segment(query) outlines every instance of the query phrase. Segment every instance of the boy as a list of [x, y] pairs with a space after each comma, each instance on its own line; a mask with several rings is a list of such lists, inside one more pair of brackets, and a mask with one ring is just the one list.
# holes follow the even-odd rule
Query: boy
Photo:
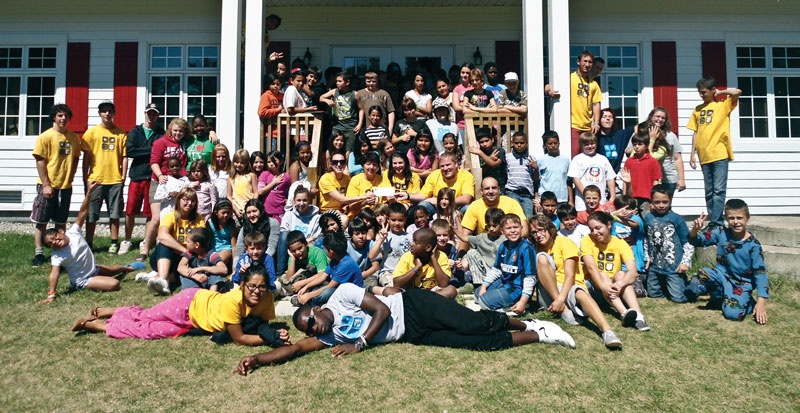
[[286, 296], [290, 296], [294, 294], [307, 284], [309, 278], [328, 266], [329, 262], [326, 253], [320, 248], [313, 245], [309, 245], [303, 233], [297, 230], [293, 230], [288, 233], [287, 238], [288, 251], [290, 256], [286, 273], [281, 276], [280, 281], [282, 285], [281, 295]]
[[566, 203], [562, 203], [556, 208], [556, 213], [561, 223], [561, 227], [558, 231], [558, 235], [565, 236], [574, 242], [580, 248], [581, 239], [590, 233], [588, 226], [578, 222], [577, 217], [578, 214], [573, 205]]
[[120, 287], [120, 281], [112, 276], [120, 273], [124, 274], [136, 270], [142, 270], [145, 266], [143, 262], [137, 261], [126, 266], [106, 266], [97, 264], [91, 249], [81, 234], [81, 228], [88, 215], [91, 201], [91, 194], [99, 184], [93, 181], [89, 183], [87, 195], [82, 203], [76, 222], [65, 232], [63, 228], [48, 229], [41, 237], [40, 242], [44, 245], [52, 249], [51, 260], [52, 267], [49, 277], [49, 292], [47, 298], [40, 303], [52, 303], [57, 297], [56, 290], [60, 272], [62, 267], [66, 270], [72, 289], [87, 289], [95, 291], [117, 291]]
[[255, 231], [248, 234], [244, 237], [245, 253], [241, 255], [237, 263], [231, 279], [232, 282], [238, 285], [241, 279], [241, 275], [254, 263], [261, 263], [266, 269], [269, 276], [268, 285], [271, 292], [276, 292], [278, 287], [274, 269], [274, 262], [271, 256], [265, 253], [267, 241], [263, 233]]
[[560, 221], [556, 211], [558, 207], [557, 197], [554, 192], [548, 191], [544, 191], [541, 195], [540, 199], [537, 205], [537, 209], [541, 209], [541, 215], [545, 216], [551, 219], [557, 229], [560, 228]]
[[[310, 303], [313, 307], [325, 304], [340, 284], [351, 283], [363, 288], [363, 279], [361, 270], [356, 263], [347, 253], [347, 240], [343, 233], [330, 233], [324, 237], [323, 243], [329, 262], [325, 271], [319, 272], [309, 279], [308, 283], [299, 290], [296, 296], [292, 297], [291, 301], [293, 305]], [[330, 277], [330, 279], [326, 285], [321, 284]]]
[[[316, 111], [318, 107], [309, 105], [306, 101], [306, 96], [301, 92], [305, 83], [305, 73], [301, 70], [296, 70], [289, 76], [290, 84], [285, 91], [282, 104], [288, 114], [291, 116], [302, 113], [306, 113]], [[295, 143], [299, 140], [305, 140], [305, 135], [306, 131], [302, 128], [293, 126], [289, 129]]]
[[380, 254], [382, 257], [381, 268], [377, 276], [380, 286], [389, 286], [393, 285], [393, 271], [397, 266], [403, 254], [409, 251], [411, 247], [412, 237], [407, 233], [405, 228], [406, 218], [406, 210], [402, 203], [396, 202], [389, 205], [389, 210], [388, 225], [384, 226], [378, 233], [374, 244], [369, 253], [369, 259], [375, 259]]
[[[767, 320], [766, 301], [769, 297], [768, 279], [761, 245], [754, 235], [747, 231], [747, 223], [750, 217], [748, 205], [740, 199], [729, 199], [725, 205], [725, 217], [729, 228], [716, 227], [701, 234], [700, 230], [708, 216], [703, 212], [695, 221], [689, 233], [689, 241], [694, 247], [717, 245], [717, 264], [715, 268], [703, 268], [692, 281], [690, 287], [695, 297], [707, 291], [710, 297], [709, 307], [721, 308], [725, 318], [740, 321], [752, 311], [756, 323], [765, 324]], [[756, 301], [751, 296], [752, 290], [756, 291]]]
[[357, 217], [348, 225], [348, 233], [350, 237], [350, 241], [347, 248], [347, 253], [356, 263], [361, 270], [365, 285], [377, 285], [377, 279], [374, 275], [380, 270], [380, 262], [377, 257], [372, 259], [369, 258], [369, 252], [376, 241], [367, 239], [368, 228], [362, 219]]
[[294, 201], [292, 209], [284, 213], [280, 223], [280, 236], [277, 254], [277, 274], [283, 274], [286, 270], [288, 259], [287, 237], [289, 231], [296, 230], [301, 231], [308, 241], [312, 243], [320, 237], [321, 233], [321, 229], [319, 225], [319, 210], [317, 206], [311, 205], [310, 190], [303, 186], [298, 186], [294, 193]]
[[355, 97], [355, 92], [350, 89], [352, 78], [352, 74], [346, 72], [341, 72], [336, 75], [336, 88], [333, 89], [320, 96], [320, 101], [325, 103], [331, 107], [333, 111], [334, 122], [332, 130], [342, 132], [345, 137], [345, 150], [352, 152], [356, 134], [361, 130], [357, 128], [358, 122], [358, 103]]
[[602, 211], [611, 212], [615, 210], [615, 201], [610, 201], [601, 205], [602, 191], [597, 185], [587, 185], [583, 191], [583, 196], [586, 208], [586, 210], [577, 212], [577, 219], [578, 223], [585, 225], [587, 224], [588, 216], [592, 213], [598, 210]]
[[[697, 106], [691, 116], [687, 128], [694, 131], [690, 159], [690, 166], [695, 170], [697, 166], [695, 154], [699, 156], [701, 168], [703, 173], [706, 203], [710, 221], [710, 229], [717, 227], [723, 228], [723, 204], [725, 203], [728, 171], [728, 163], [733, 160], [733, 153], [730, 132], [730, 113], [736, 108], [741, 89], [729, 88], [724, 90], [716, 89], [716, 81], [710, 77], [704, 77], [697, 82], [697, 90], [703, 100], [703, 104]], [[716, 97], [726, 95], [731, 98], [717, 102]]]
[[458, 141], [459, 145], [464, 145], [459, 134], [457, 125], [450, 120], [450, 106], [444, 98], [437, 97], [432, 104], [434, 118], [426, 121], [425, 124], [431, 132], [433, 136], [433, 142], [436, 149], [439, 154], [444, 153], [443, 139], [446, 134], [451, 133], [458, 137]]
[[527, 115], [527, 94], [519, 88], [520, 83], [518, 75], [514, 72], [507, 72], [504, 76], [504, 83], [506, 88], [501, 91], [497, 97], [498, 107], [498, 112], [503, 113], [515, 113], [523, 116]]
[[536, 252], [533, 246], [528, 240], [521, 237], [522, 222], [519, 217], [513, 214], [505, 214], [500, 222], [504, 235], [507, 239], [503, 242], [498, 250], [494, 267], [501, 270], [488, 275], [483, 281], [481, 287], [475, 294], [476, 301], [483, 309], [494, 310], [509, 310], [519, 315], [525, 312], [534, 287], [537, 283], [535, 262]]
[[646, 239], [645, 248], [645, 260], [648, 264], [647, 289], [648, 295], [653, 298], [663, 298], [662, 284], [666, 284], [668, 297], [672, 302], [683, 303], [688, 301], [684, 292], [686, 288], [686, 281], [685, 276], [691, 265], [694, 248], [688, 241], [689, 230], [683, 218], [671, 210], [672, 192], [667, 184], [654, 185], [651, 191], [651, 212], [645, 216]]
[[575, 202], [576, 210], [581, 211], [587, 209], [584, 199], [584, 188], [589, 185], [596, 185], [599, 189], [605, 184], [608, 189], [608, 200], [606, 197], [605, 190], [601, 189], [600, 203], [602, 204], [608, 201], [613, 201], [616, 195], [616, 189], [615, 176], [613, 169], [605, 156], [597, 154], [597, 139], [595, 135], [588, 133], [583, 133], [580, 137], [579, 142], [582, 152], [573, 158], [569, 166], [568, 175], [572, 180], [575, 188]]
[[84, 158], [84, 180], [99, 182], [100, 186], [92, 195], [91, 206], [86, 226], [86, 241], [92, 248], [96, 224], [100, 216], [100, 210], [104, 201], [108, 210], [111, 241], [108, 253], [117, 255], [119, 248], [118, 244], [123, 187], [128, 167], [125, 155], [127, 132], [117, 126], [113, 122], [115, 114], [115, 105], [110, 102], [103, 102], [98, 105], [98, 114], [102, 122], [88, 130], [82, 136], [93, 156]]
[[535, 199], [538, 195], [537, 188], [539, 180], [538, 165], [535, 158], [529, 154], [528, 147], [528, 141], [525, 133], [521, 131], [517, 131], [512, 136], [512, 151], [505, 156], [507, 183], [503, 191], [504, 194], [516, 200], [521, 206], [526, 217], [532, 217], [535, 213], [534, 207]]
[[448, 257], [448, 261], [452, 274], [450, 284], [457, 288], [459, 288], [466, 285], [468, 281], [465, 279], [465, 275], [461, 265], [461, 260], [458, 258], [459, 252], [453, 242], [454, 234], [452, 227], [445, 219], [436, 219], [431, 224], [431, 228], [434, 232], [436, 236], [436, 250], [444, 254]]
[[208, 228], [203, 227], [190, 230], [187, 240], [187, 251], [181, 254], [181, 259], [177, 269], [180, 279], [182, 289], [195, 288], [203, 288], [218, 291], [218, 283], [223, 282], [228, 270], [226, 265], [217, 252], [211, 249], [212, 234]]
[[650, 209], [650, 194], [653, 187], [661, 182], [662, 176], [662, 171], [660, 163], [649, 154], [650, 135], [648, 131], [648, 126], [657, 133], [657, 127], [644, 122], [639, 124], [638, 131], [632, 136], [631, 141], [634, 151], [633, 156], [627, 159], [625, 166], [630, 176], [630, 183], [624, 182], [623, 187], [623, 193], [632, 195], [637, 200], [642, 216], [646, 216]]
[[67, 124], [72, 116], [72, 111], [67, 105], [57, 104], [52, 107], [49, 114], [54, 126], [38, 136], [34, 148], [33, 153], [39, 178], [37, 186], [37, 192], [30, 218], [35, 224], [34, 238], [35, 244], [35, 255], [31, 263], [31, 267], [39, 267], [45, 262], [44, 247], [42, 243], [43, 235], [48, 224], [51, 220], [55, 222], [57, 230], [65, 231], [72, 194], [72, 184], [81, 152], [88, 150], [87, 145], [73, 132], [67, 130]]
[[174, 157], [168, 160], [167, 164], [170, 174], [167, 178], [167, 182], [163, 183], [159, 183], [153, 196], [154, 200], [161, 204], [160, 217], [162, 219], [169, 213], [174, 210], [174, 206], [175, 198], [180, 190], [189, 185], [189, 181], [188, 177], [182, 175], [181, 159]]
[[470, 147], [469, 152], [479, 156], [483, 178], [492, 177], [496, 179], [501, 188], [504, 188], [508, 178], [506, 166], [506, 154], [505, 149], [496, 146], [496, 140], [492, 130], [487, 127], [477, 128], [476, 137], [480, 147]]
[[378, 83], [378, 75], [374, 72], [366, 72], [365, 79], [366, 88], [358, 91], [355, 96], [359, 106], [358, 122], [353, 131], [357, 134], [360, 132], [365, 122], [366, 111], [371, 107], [376, 105], [382, 107], [384, 116], [382, 123], [390, 131], [394, 129], [395, 115], [395, 107], [390, 95], [385, 91], [379, 88]]
[[456, 288], [449, 284], [451, 276], [448, 256], [436, 249], [436, 233], [429, 228], [422, 228], [414, 233], [410, 251], [406, 252], [401, 258], [393, 272], [393, 287], [409, 289], [417, 288], [426, 289], [451, 299], [455, 298], [457, 294]]
[[539, 167], [540, 184], [539, 189], [540, 194], [546, 191], [550, 191], [556, 194], [558, 203], [563, 203], [570, 202], [572, 198], [571, 189], [567, 184], [570, 161], [568, 158], [560, 154], [560, 142], [558, 134], [554, 131], [547, 131], [542, 136], [545, 155], [536, 160]]
[[501, 221], [505, 213], [500, 208], [489, 208], [484, 215], [486, 226], [486, 232], [476, 235], [469, 235], [467, 238], [470, 248], [466, 253], [462, 259], [461, 266], [467, 273], [466, 278], [470, 278], [473, 285], [480, 285], [489, 274], [495, 274], [499, 270], [492, 268], [497, 256], [497, 252], [500, 246], [507, 239], [502, 233]]

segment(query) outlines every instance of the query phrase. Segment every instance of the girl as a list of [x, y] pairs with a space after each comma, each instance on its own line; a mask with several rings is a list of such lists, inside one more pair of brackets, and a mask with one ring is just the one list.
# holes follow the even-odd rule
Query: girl
[[442, 140], [442, 144], [445, 152], [450, 152], [456, 154], [456, 161], [459, 168], [463, 168], [464, 153], [461, 147], [458, 143], [457, 138], [454, 134], [448, 133], [443, 136]]
[[381, 228], [388, 223], [388, 205], [384, 204], [378, 204], [372, 209], [375, 215], [375, 218], [378, 225], [376, 228]]
[[439, 156], [433, 146], [433, 139], [429, 129], [423, 129], [419, 136], [417, 137], [416, 146], [408, 151], [406, 155], [409, 161], [411, 171], [418, 174], [422, 180], [432, 173], [432, 171], [438, 169], [439, 161]]
[[258, 231], [262, 233], [267, 240], [267, 248], [265, 253], [273, 257], [276, 251], [280, 233], [280, 226], [277, 220], [268, 216], [265, 211], [263, 203], [256, 199], [250, 199], [245, 205], [241, 228], [238, 235], [235, 245], [233, 262], [238, 262], [240, 257], [244, 252], [244, 237], [251, 232]]
[[209, 133], [210, 131], [207, 121], [203, 115], [198, 114], [193, 117], [192, 128], [194, 135], [189, 138], [185, 148], [188, 159], [188, 167], [190, 168], [196, 160], [203, 159], [207, 165], [212, 163], [211, 158], [214, 144]]
[[359, 136], [361, 141], [365, 141], [370, 143], [370, 147], [374, 150], [376, 150], [379, 141], [390, 136], [387, 128], [381, 124], [384, 115], [382, 106], [373, 105], [367, 111], [368, 122], [369, 120], [368, 126], [362, 130]]
[[453, 101], [456, 110], [462, 110], [464, 114], [476, 113], [497, 113], [497, 107], [493, 93], [484, 88], [485, 83], [485, 79], [483, 71], [477, 68], [470, 71], [470, 81], [474, 89], [464, 92], [464, 99], [460, 102], [456, 100]]
[[347, 159], [350, 154], [350, 151], [346, 150], [345, 144], [346, 140], [343, 130], [334, 130], [331, 137], [330, 142], [330, 147], [326, 151], [326, 172], [329, 172], [333, 170], [331, 163], [331, 159], [332, 155], [337, 153], [343, 155]]
[[170, 174], [167, 178], [166, 183], [158, 185], [153, 196], [154, 201], [160, 203], [161, 207], [159, 217], [162, 218], [167, 214], [173, 211], [175, 204], [175, 198], [179, 191], [189, 185], [189, 180], [186, 176], [182, 176], [180, 171], [181, 167], [180, 159], [176, 158], [170, 158], [167, 163]]
[[363, 140], [358, 137], [355, 143], [356, 151], [349, 154], [348, 158], [348, 167], [349, 175], [355, 176], [363, 172], [362, 164], [364, 156], [371, 151], [370, 145], [368, 141]]
[[311, 147], [309, 141], [300, 141], [295, 148], [295, 161], [290, 165], [289, 174], [291, 181], [291, 185], [288, 191], [285, 210], [290, 210], [293, 206], [293, 198], [294, 190], [297, 186], [301, 185], [310, 190], [311, 198], [315, 199], [318, 194], [318, 188], [313, 188], [308, 178], [308, 170], [312, 157]]
[[380, 141], [377, 149], [380, 157], [381, 163], [381, 168], [385, 170], [390, 169], [391, 159], [392, 156], [395, 152], [395, 147], [392, 143], [391, 139], [386, 138]]
[[[411, 171], [408, 159], [403, 154], [395, 153], [390, 157], [390, 169], [387, 169], [384, 175], [384, 182], [395, 189], [395, 192], [401, 192], [416, 193], [420, 192], [421, 186], [421, 181], [419, 175]], [[410, 200], [406, 199], [401, 201], [407, 208], [410, 204]]]
[[250, 156], [250, 163], [256, 176], [260, 177], [261, 173], [264, 171], [266, 163], [266, 158], [263, 152], [259, 151], [254, 151]]
[[[600, 203], [601, 205], [614, 200], [616, 196], [615, 187], [615, 175], [612, 168], [607, 159], [602, 155], [597, 154], [597, 138], [589, 132], [583, 132], [579, 138], [579, 145], [582, 152], [573, 158], [568, 169], [568, 177], [571, 178], [575, 188], [575, 207], [578, 212], [586, 210], [587, 208], [584, 201], [583, 194], [585, 186], [594, 185], [600, 188], [601, 196]], [[608, 190], [608, 199], [606, 196], [605, 186]]]
[[425, 91], [425, 76], [421, 73], [417, 73], [414, 78], [414, 88], [406, 92], [404, 96], [413, 100], [416, 105], [415, 115], [418, 119], [423, 120], [429, 118], [432, 112], [432, 98], [430, 94]]
[[[269, 334], [262, 334], [263, 326], [259, 328], [259, 334], [244, 334], [241, 321], [248, 316], [255, 316], [266, 322], [275, 318], [273, 298], [265, 268], [261, 266], [252, 266], [243, 276], [242, 287], [223, 293], [196, 288], [187, 289], [149, 309], [143, 309], [137, 306], [123, 307], [98, 307], [92, 310], [88, 319], [79, 320], [73, 327], [73, 331], [101, 332], [112, 338], [127, 338], [158, 339], [172, 337], [182, 334], [193, 328], [198, 328], [210, 333], [227, 331], [235, 343], [240, 345], [259, 346], [266, 344], [276, 347], [291, 344], [288, 331], [284, 329], [273, 330], [268, 326]], [[262, 337], [272, 337], [266, 342]]]
[[342, 229], [344, 228], [338, 214], [332, 209], [321, 214], [319, 220], [319, 225], [321, 230], [321, 234], [317, 240], [315, 241], [313, 245], [319, 248], [323, 248], [323, 240], [327, 234], [339, 232], [346, 236], [348, 234]]
[[282, 84], [280, 91], [281, 94], [284, 94], [286, 90], [289, 86], [289, 77], [288, 79], [289, 72], [287, 66], [285, 62], [282, 61], [277, 63], [276, 68], [276, 74], [280, 80]]
[[537, 295], [540, 305], [552, 312], [560, 315], [563, 320], [569, 324], [577, 325], [579, 320], [587, 316], [595, 322], [602, 332], [602, 337], [605, 345], [610, 348], [617, 348], [621, 346], [621, 342], [602, 313], [597, 303], [589, 295], [579, 263], [579, 251], [576, 245], [568, 238], [557, 234], [557, 229], [550, 218], [542, 215], [529, 218], [530, 232], [537, 254], [537, 273], [539, 281], [537, 285]]
[[211, 215], [207, 221], [207, 225], [212, 232], [214, 237], [214, 250], [218, 252], [222, 260], [228, 265], [229, 271], [232, 267], [232, 255], [235, 248], [238, 231], [233, 219], [233, 211], [231, 202], [226, 199], [222, 199], [217, 202]]
[[211, 216], [210, 215], [215, 204], [217, 204], [218, 196], [216, 188], [210, 180], [208, 168], [204, 159], [199, 159], [194, 162], [190, 168], [189, 178], [191, 182], [188, 186], [196, 191], [198, 199], [198, 212], [205, 217]]
[[616, 128], [616, 117], [614, 111], [609, 108], [601, 109], [600, 130], [598, 134], [598, 147], [597, 152], [607, 158], [615, 173], [618, 173], [621, 167], [623, 158], [623, 151], [628, 147], [631, 138], [635, 130], [635, 125], [628, 128], [620, 129]]
[[259, 177], [258, 184], [258, 193], [259, 199], [262, 199], [266, 213], [271, 217], [276, 219], [280, 223], [284, 210], [291, 183], [289, 176], [284, 172], [284, 156], [282, 152], [278, 151], [271, 151], [267, 157], [267, 169], [263, 171]]
[[459, 73], [460, 83], [453, 88], [453, 97], [452, 101], [453, 107], [456, 113], [456, 121], [462, 140], [464, 137], [464, 133], [465, 121], [463, 111], [460, 103], [463, 102], [464, 96], [466, 92], [473, 89], [473, 85], [471, 84], [470, 77], [471, 70], [475, 68], [473, 64], [467, 62], [462, 65]]
[[461, 215], [455, 203], [455, 191], [451, 188], [446, 187], [440, 189], [437, 194], [436, 212], [432, 218], [434, 220], [439, 219], [443, 219], [448, 222], [455, 232], [456, 234], [460, 233]]
[[[374, 240], [376, 235], [379, 228], [377, 219], [375, 213], [373, 209], [368, 207], [361, 210], [361, 211], [356, 218], [360, 218], [364, 223], [368, 229], [367, 232], [367, 239]], [[384, 203], [379, 205], [385, 205]]]
[[250, 157], [248, 151], [244, 149], [237, 150], [233, 157], [233, 166], [228, 183], [227, 189], [228, 199], [232, 202], [234, 213], [238, 219], [242, 219], [244, 210], [244, 205], [251, 199], [255, 198], [258, 184], [256, 175], [250, 163]]
[[407, 226], [406, 231], [408, 234], [412, 234], [418, 230], [424, 228], [429, 228], [430, 216], [427, 209], [420, 205], [418, 205], [411, 208], [411, 217], [413, 218], [413, 222], [411, 225]]
[[[674, 194], [675, 190], [682, 191], [686, 188], [684, 176], [684, 167], [681, 152], [682, 148], [680, 142], [677, 137], [672, 131], [672, 126], [667, 111], [662, 107], [655, 107], [650, 113], [647, 120], [658, 128], [658, 132], [654, 140], [652, 133], [649, 148], [652, 157], [661, 162], [663, 175], [670, 188], [672, 194]], [[630, 150], [626, 148], [626, 154]]]
[[212, 151], [212, 166], [209, 172], [210, 179], [216, 187], [219, 198], [227, 198], [227, 186], [231, 165], [231, 161], [228, 149], [224, 144], [217, 144]]
[[402, 115], [403, 113], [404, 117], [395, 123], [394, 130], [392, 136], [392, 142], [400, 153], [405, 153], [415, 146], [415, 140], [419, 133], [425, 126], [425, 120], [418, 120], [415, 114], [417, 106], [411, 98], [404, 97], [400, 106]]
[[449, 118], [450, 122], [456, 122], [456, 118], [455, 111], [453, 107], [453, 95], [450, 91], [450, 86], [446, 80], [440, 78], [436, 83], [436, 88], [437, 96], [445, 100], [448, 104], [450, 113]]
[[[619, 312], [624, 326], [634, 327], [641, 331], [646, 331], [650, 329], [641, 312], [634, 288], [628, 288], [634, 282], [638, 276], [635, 258], [631, 248], [625, 241], [610, 234], [613, 220], [609, 214], [603, 211], [595, 211], [588, 218], [588, 225], [591, 232], [581, 240], [580, 253], [583, 264], [584, 274], [588, 275], [592, 286], [590, 290], [592, 294], [603, 298], [615, 309]], [[622, 264], [625, 264], [626, 271], [621, 270]]]

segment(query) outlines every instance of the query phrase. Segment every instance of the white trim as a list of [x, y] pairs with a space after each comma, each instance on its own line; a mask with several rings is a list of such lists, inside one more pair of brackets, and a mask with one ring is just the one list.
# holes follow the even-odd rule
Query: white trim
[[241, 135], [241, 125], [239, 113], [241, 92], [240, 93], [241, 75], [240, 69], [241, 55], [242, 0], [223, 0], [221, 16], [220, 53], [220, 73], [219, 96], [217, 104], [217, 115], [216, 130], [221, 142], [231, 149], [236, 147], [236, 143]]
[[529, 148], [537, 148], [540, 141], [537, 135], [545, 129], [545, 120], [543, 116], [545, 109], [544, 92], [543, 19], [542, 4], [541, 0], [529, 0], [522, 3], [523, 21], [522, 46], [522, 83], [527, 90], [528, 96], [528, 114], [527, 118], [528, 124], [528, 136]]
[[137, 64], [137, 98], [136, 125], [141, 124], [145, 122], [145, 117], [143, 108], [149, 103], [149, 91], [148, 60], [149, 58], [148, 53], [149, 47], [147, 43], [143, 41], [139, 42]]
[[562, 153], [571, 153], [571, 135], [570, 78], [569, 47], [570, 43], [569, 14], [569, 0], [548, 0], [548, 49], [550, 54], [549, 65], [550, 84], [552, 89], [560, 92], [562, 98], [554, 99], [551, 118], [551, 129], [556, 131], [560, 137]]
[[[264, 0], [246, 0], [245, 19], [246, 17], [245, 34], [245, 39], [260, 39], [256, 41], [245, 42], [244, 107], [244, 116], [243, 135], [248, 137], [242, 146], [250, 152], [261, 149], [261, 143], [264, 138], [261, 134], [260, 121], [257, 111], [262, 89], [262, 80], [264, 68], [264, 58], [265, 51], [263, 45], [264, 29], [265, 23]], [[241, 138], [237, 136], [237, 145], [228, 149], [233, 153], [238, 149]], [[259, 139], [254, 139], [257, 135]]]

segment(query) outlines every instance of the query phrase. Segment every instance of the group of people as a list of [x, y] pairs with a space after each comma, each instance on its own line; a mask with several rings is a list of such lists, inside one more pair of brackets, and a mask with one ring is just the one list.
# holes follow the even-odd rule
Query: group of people
[[[704, 214], [689, 227], [671, 208], [672, 196], [685, 188], [680, 144], [672, 131], [667, 110], [657, 107], [636, 127], [616, 130], [614, 112], [595, 104], [598, 85], [590, 78], [592, 53], [580, 54], [573, 101], [573, 125], [579, 151], [572, 159], [561, 154], [559, 134], [551, 130], [542, 134], [543, 155], [532, 155], [525, 132], [478, 128], [476, 146], [464, 146], [463, 113], [505, 110], [526, 115], [526, 99], [515, 73], [508, 72], [497, 94], [486, 86], [485, 72], [465, 65], [460, 71], [462, 83], [452, 87], [445, 78], [435, 81], [436, 98], [427, 93], [427, 78], [419, 73], [400, 104], [402, 118], [396, 120], [392, 96], [380, 88], [377, 73], [366, 73], [364, 89], [353, 92], [351, 73], [337, 73], [332, 90], [313, 89], [320, 73], [295, 71], [286, 90], [280, 75], [271, 76], [258, 113], [265, 118], [317, 109], [314, 98], [330, 107], [333, 121], [325, 155], [325, 172], [316, 183], [309, 180], [310, 144], [298, 130], [289, 159], [281, 150], [229, 153], [202, 116], [171, 120], [166, 131], [158, 128], [159, 108], [153, 103], [145, 106], [145, 122], [127, 133], [114, 125], [114, 103], [104, 102], [97, 109], [102, 122], [79, 138], [66, 128], [72, 112], [63, 104], [52, 108], [53, 127], [38, 138], [34, 151], [40, 182], [32, 216], [37, 228], [35, 266], [44, 262], [43, 245], [53, 249], [49, 302], [55, 300], [60, 267], [66, 269], [72, 287], [108, 291], [120, 288], [116, 275], [144, 268], [148, 256], [151, 269], [135, 276], [157, 294], [169, 295], [180, 286], [182, 291], [149, 310], [136, 307], [96, 308], [73, 329], [103, 332], [112, 337], [168, 338], [195, 330], [228, 334], [237, 344], [278, 346], [273, 352], [242, 359], [238, 372], [328, 346], [345, 343], [334, 352], [338, 355], [363, 350], [368, 344], [402, 340], [418, 343], [487, 350], [535, 342], [575, 345], [570, 335], [552, 322], [508, 318], [541, 308], [559, 315], [568, 325], [594, 321], [609, 349], [623, 345], [602, 312], [616, 312], [623, 325], [645, 332], [650, 329], [637, 300], [646, 296], [687, 303], [706, 293], [727, 318], [740, 320], [752, 312], [759, 323], [766, 323], [767, 276], [759, 242], [747, 231], [748, 207], [742, 200], [717, 200], [731, 150], [726, 118], [736, 105], [739, 89], [716, 89], [712, 78], [700, 79], [697, 90], [703, 98], [688, 127], [695, 130], [690, 161], [693, 168], [697, 151], [706, 179], [711, 223], [706, 227]], [[93, 252], [93, 231], [105, 201], [112, 228], [110, 253], [128, 253], [134, 219], [140, 212], [149, 218], [138, 258], [126, 267], [97, 266]], [[287, 331], [267, 323], [274, 317], [274, 298], [286, 295], [298, 308], [293, 320], [296, 327], [311, 337], [293, 344]], [[82, 152], [87, 193], [75, 226], [65, 229], [72, 182]], [[695, 246], [718, 245], [717, 265], [686, 279]], [[465, 152], [478, 156], [481, 168], [480, 198], [475, 199], [475, 177], [463, 164]], [[125, 239], [118, 241], [125, 173], [129, 176]], [[482, 312], [471, 312], [453, 301], [459, 293], [472, 293]], [[576, 110], [591, 123], [583, 126]], [[57, 227], [46, 231], [50, 219]]]

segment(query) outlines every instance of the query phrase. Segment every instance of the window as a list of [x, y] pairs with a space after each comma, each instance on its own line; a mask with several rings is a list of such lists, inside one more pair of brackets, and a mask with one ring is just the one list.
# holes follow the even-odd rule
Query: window
[[800, 47], [786, 46], [774, 46], [748, 45], [736, 47], [737, 81], [742, 93], [739, 99], [739, 136], [744, 139], [765, 138], [781, 139], [792, 138], [800, 138]]
[[0, 136], [37, 136], [52, 126], [49, 116], [49, 112], [55, 101], [56, 87], [55, 83], [57, 56], [57, 48], [48, 46], [9, 46], [0, 48]]
[[165, 129], [172, 118], [180, 117], [189, 120], [196, 114], [203, 114], [211, 126], [215, 126], [219, 85], [219, 47], [210, 45], [155, 45], [151, 47], [149, 83], [150, 100], [159, 106], [162, 115], [159, 120]]
[[344, 63], [343, 70], [348, 71], [358, 76], [362, 76], [368, 72], [372, 71], [377, 73], [380, 69], [380, 57], [344, 57]]

